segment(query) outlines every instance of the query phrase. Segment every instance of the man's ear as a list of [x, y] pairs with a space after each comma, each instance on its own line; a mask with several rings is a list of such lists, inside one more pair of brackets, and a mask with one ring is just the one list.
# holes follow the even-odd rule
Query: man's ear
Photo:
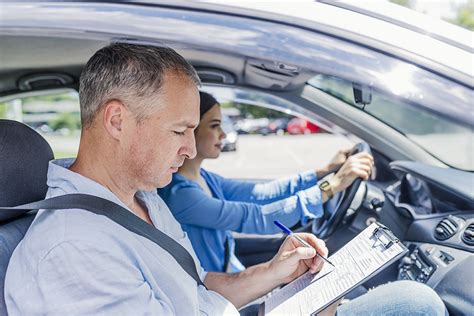
[[121, 137], [122, 130], [126, 113], [126, 110], [122, 102], [118, 100], [111, 100], [104, 105], [103, 114], [103, 125], [109, 134], [111, 136], [115, 139], [119, 140]]

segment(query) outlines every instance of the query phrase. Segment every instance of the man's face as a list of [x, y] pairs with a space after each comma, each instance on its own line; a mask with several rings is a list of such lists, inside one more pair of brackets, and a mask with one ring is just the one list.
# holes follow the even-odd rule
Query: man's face
[[199, 94], [196, 85], [187, 78], [181, 75], [170, 73], [165, 76], [162, 94], [158, 98], [157, 111], [142, 122], [138, 124], [132, 120], [127, 120], [129, 133], [124, 141], [122, 148], [129, 148], [129, 154], [125, 153], [125, 166], [130, 182], [137, 190], [150, 191], [159, 187], [163, 187], [170, 183], [173, 174], [183, 163], [186, 158], [193, 158], [196, 154], [194, 131], [199, 122]]

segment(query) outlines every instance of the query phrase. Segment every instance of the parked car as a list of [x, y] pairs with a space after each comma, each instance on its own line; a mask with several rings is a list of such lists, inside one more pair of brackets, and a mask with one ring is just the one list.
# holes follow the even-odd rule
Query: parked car
[[264, 127], [260, 130], [260, 134], [264, 135], [275, 134], [280, 136], [285, 134], [287, 131], [287, 126], [289, 119], [287, 118], [276, 118], [278, 119], [271, 120], [268, 125], [268, 126]]
[[248, 118], [246, 119], [238, 120], [235, 125], [235, 127], [239, 134], [259, 134], [261, 130], [267, 128], [270, 122], [271, 121], [267, 118], [258, 118], [256, 119], [252, 118]]
[[223, 115], [222, 118], [222, 123], [221, 123], [223, 131], [226, 133], [226, 138], [222, 140], [223, 148], [222, 146], [222, 150], [223, 152], [232, 151], [236, 151], [237, 149], [238, 132], [235, 130], [232, 121], [227, 116]]
[[[399, 279], [410, 279], [425, 283], [436, 291], [444, 301], [451, 315], [470, 315], [474, 309], [473, 275], [474, 257], [474, 160], [472, 148], [474, 113], [472, 33], [440, 21], [436, 22], [390, 3], [380, 5], [364, 2], [329, 1], [268, 4], [263, 2], [239, 2], [232, 5], [186, 2], [166, 3], [144, 2], [75, 2], [1, 2], [0, 37], [0, 101], [62, 89], [77, 89], [81, 68], [96, 50], [113, 42], [143, 43], [172, 46], [194, 65], [204, 85], [229, 87], [257, 91], [280, 101], [279, 106], [285, 113], [298, 114], [319, 122], [325, 121], [370, 145], [376, 162], [374, 177], [358, 187], [349, 204], [323, 231], [311, 223], [300, 229], [313, 232], [326, 239], [331, 253], [374, 221], [379, 221], [391, 229], [411, 251], [406, 257], [363, 285], [367, 288]], [[8, 258], [33, 218], [18, 213], [16, 219], [7, 219], [0, 214], [0, 315], [5, 314], [3, 284]], [[236, 238], [236, 253], [244, 264], [249, 265], [268, 259], [279, 245], [264, 238]], [[20, 204], [36, 199], [38, 195], [27, 195], [24, 200], [0, 194], [3, 205]], [[0, 188], [11, 184], [0, 170]], [[33, 168], [46, 168], [39, 161]], [[10, 165], [0, 161], [0, 169]]]
[[287, 129], [288, 133], [293, 135], [304, 134], [309, 134], [316, 133], [320, 131], [320, 128], [316, 125], [302, 118], [296, 117], [295, 117], [288, 122]]

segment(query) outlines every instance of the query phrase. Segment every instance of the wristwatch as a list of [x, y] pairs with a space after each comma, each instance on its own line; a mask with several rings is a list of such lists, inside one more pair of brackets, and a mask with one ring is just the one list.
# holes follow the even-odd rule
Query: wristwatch
[[319, 186], [319, 187], [323, 193], [324, 191], [328, 197], [328, 199], [330, 199], [332, 198], [334, 194], [333, 192], [331, 183], [328, 181], [323, 181]]

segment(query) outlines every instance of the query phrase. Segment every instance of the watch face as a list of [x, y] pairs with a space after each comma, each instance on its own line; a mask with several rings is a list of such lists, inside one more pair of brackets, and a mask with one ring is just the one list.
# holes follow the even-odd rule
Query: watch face
[[320, 188], [323, 190], [327, 189], [330, 185], [328, 181], [323, 181], [325, 182], [321, 183]]

